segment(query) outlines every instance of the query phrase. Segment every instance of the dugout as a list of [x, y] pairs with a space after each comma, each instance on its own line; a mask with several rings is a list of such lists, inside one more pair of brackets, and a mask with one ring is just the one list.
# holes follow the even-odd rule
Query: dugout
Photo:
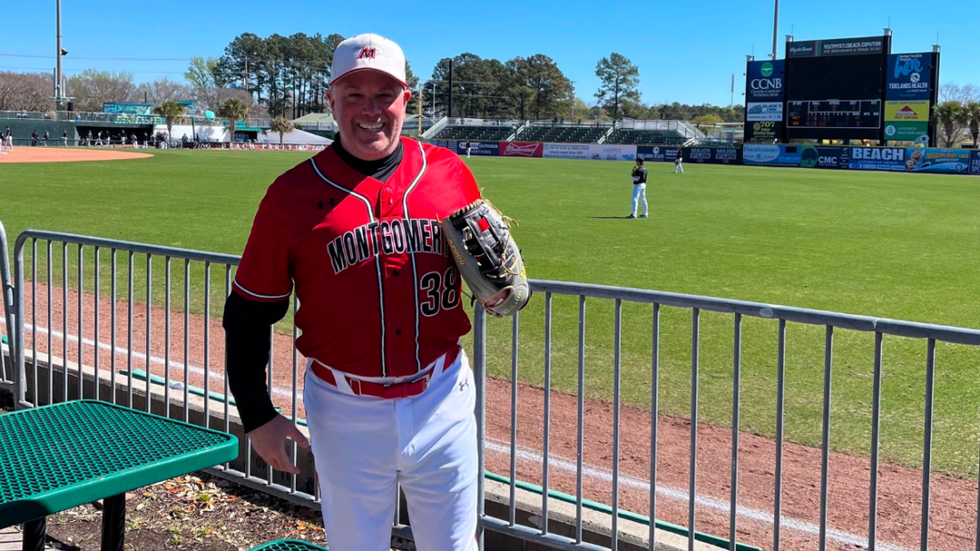
[[102, 132], [104, 141], [106, 138], [106, 133], [110, 136], [113, 143], [120, 143], [122, 135], [126, 135], [127, 143], [130, 143], [130, 135], [135, 134], [141, 142], [145, 131], [148, 139], [152, 139], [154, 128], [152, 124], [135, 125], [122, 125], [110, 123], [84, 123], [86, 124], [76, 126], [77, 136], [79, 143], [88, 136], [90, 130], [93, 139], [97, 139], [98, 133]]

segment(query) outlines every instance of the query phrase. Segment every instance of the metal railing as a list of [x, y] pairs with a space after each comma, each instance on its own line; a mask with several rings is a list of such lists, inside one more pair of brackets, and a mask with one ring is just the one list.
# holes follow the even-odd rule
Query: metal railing
[[433, 139], [441, 130], [447, 126], [449, 121], [448, 117], [443, 117], [431, 123], [432, 124], [428, 129], [424, 131], [422, 135], [423, 139]]
[[58, 120], [57, 115], [47, 112], [25, 111], [5, 111], [0, 111], [0, 119], [11, 120]]
[[[701, 296], [593, 285], [532, 280], [532, 288], [545, 302], [544, 399], [542, 469], [544, 496], [548, 495], [549, 437], [552, 422], [548, 407], [552, 377], [551, 368], [552, 302], [555, 295], [578, 297], [578, 422], [576, 479], [578, 489], [575, 525], [576, 539], [550, 534], [547, 525], [548, 499], [542, 498], [541, 528], [537, 530], [514, 524], [516, 438], [511, 438], [511, 490], [509, 519], [481, 517], [483, 527], [562, 549], [607, 549], [582, 542], [582, 495], [581, 490], [584, 410], [582, 397], [584, 365], [586, 307], [587, 299], [614, 301], [614, 357], [613, 422], [612, 511], [618, 510], [619, 487], [620, 431], [619, 423], [623, 302], [652, 305], [651, 455], [650, 486], [655, 489], [657, 482], [658, 385], [660, 366], [661, 306], [683, 308], [691, 311], [690, 467], [688, 496], [697, 496], [697, 462], [700, 319], [701, 311], [733, 314], [733, 387], [730, 533], [729, 542], [736, 542], [739, 464], [739, 436], [742, 317], [750, 317], [778, 321], [777, 386], [774, 523], [772, 551], [781, 550], [783, 453], [785, 420], [786, 323], [822, 326], [825, 332], [819, 533], [820, 550], [826, 549], [828, 534], [827, 519], [831, 390], [835, 329], [875, 333], [871, 461], [870, 470], [869, 522], [867, 548], [873, 551], [878, 544], [877, 537], [882, 348], [885, 335], [927, 340], [926, 381], [922, 482], [921, 550], [928, 550], [933, 424], [933, 393], [936, 342], [943, 342], [980, 346], [980, 331], [976, 330]], [[517, 348], [519, 316], [513, 316], [512, 394], [516, 396], [519, 374]], [[695, 499], [688, 497], [689, 550], [694, 548], [696, 526]], [[478, 351], [484, 345], [485, 313], [478, 309], [474, 328]], [[650, 491], [649, 519], [656, 518], [656, 492]], [[515, 428], [517, 403], [514, 399], [511, 408], [511, 428]], [[651, 523], [648, 548], [654, 550], [656, 534]], [[612, 533], [617, 533], [617, 515], [612, 515]], [[617, 549], [617, 538], [612, 538], [609, 549]], [[478, 379], [476, 388], [483, 388], [486, 381]], [[481, 431], [480, 450], [486, 448]], [[980, 518], [978, 514], [977, 529], [980, 534]], [[477, 406], [483, 411], [485, 402]]]
[[61, 137], [48, 139], [46, 143], [42, 140], [24, 139], [12, 139], [13, 148], [8, 150], [0, 145], [0, 154], [7, 155], [26, 148], [55, 148], [75, 147], [145, 149], [157, 149], [163, 146], [174, 149], [231, 149], [254, 150], [311, 151], [320, 151], [328, 146], [321, 143], [286, 143], [279, 145], [277, 136], [271, 136], [269, 141], [244, 142], [212, 141], [183, 141], [179, 139], [157, 141], [155, 137], [144, 142], [140, 137], [135, 143], [128, 137], [124, 142], [120, 137], [89, 138], [85, 137], [62, 139]]
[[300, 123], [294, 123], [295, 128], [308, 131], [322, 131], [335, 132], [337, 129], [337, 125], [333, 122], [302, 122]]
[[[29, 229], [18, 236], [14, 250], [14, 285], [6, 324], [12, 331], [11, 356], [14, 362], [14, 406], [19, 409], [84, 397], [117, 402], [117, 390], [125, 394], [120, 403], [133, 408], [135, 381], [141, 381], [146, 411], [152, 409], [152, 389], [163, 385], [163, 416], [176, 416], [187, 422], [193, 422], [190, 409], [191, 395], [203, 399], [203, 423], [211, 423], [216, 413], [225, 432], [230, 430], [232, 404], [224, 363], [216, 370], [210, 342], [212, 302], [230, 295], [234, 269], [241, 260], [239, 256]], [[272, 495], [309, 506], [319, 503], [319, 488], [313, 484], [301, 489], [296, 475], [276, 472], [267, 464], [253, 460], [251, 444], [245, 436], [245, 471], [234, 470], [228, 464], [207, 470]], [[296, 424], [306, 425], [298, 413], [302, 400], [300, 363], [295, 343], [299, 332], [293, 322], [291, 365], [285, 366], [290, 380], [285, 415]], [[275, 361], [275, 338], [270, 343], [267, 385], [271, 396], [280, 405], [283, 389], [274, 385], [274, 377], [285, 368]], [[195, 319], [202, 320], [203, 355], [195, 357], [190, 349]], [[38, 353], [47, 354], [46, 387], [39, 388]], [[110, 382], [111, 396], [100, 395], [99, 382], [105, 373]], [[392, 534], [411, 538], [410, 527], [395, 524]], [[28, 350], [33, 368], [33, 388], [26, 385]], [[163, 264], [163, 297], [153, 282]], [[152, 355], [157, 338], [163, 340], [163, 358]], [[155, 314], [164, 317], [163, 331], [153, 331]], [[182, 323], [183, 335], [172, 336], [172, 321]], [[117, 388], [117, 375], [126, 379], [124, 392]], [[178, 392], [182, 409], [172, 404], [171, 395]], [[290, 460], [297, 465], [297, 445], [293, 443]], [[60, 362], [63, 372], [58, 381], [53, 366]], [[105, 276], [109, 278], [109, 297], [104, 298]], [[162, 376], [154, 375], [152, 368], [162, 365]], [[204, 290], [192, 291], [194, 278]], [[86, 386], [86, 367], [94, 381]], [[134, 325], [142, 315], [146, 328]], [[103, 319], [106, 310], [110, 311], [108, 328]], [[288, 477], [286, 485], [275, 482], [284, 475]], [[179, 298], [179, 317], [172, 319]], [[202, 381], [200, 387], [191, 383], [195, 376]], [[173, 355], [174, 340], [182, 350]], [[43, 282], [46, 292], [39, 294], [38, 285]], [[144, 334], [134, 340], [134, 328]], [[69, 376], [78, 380], [69, 389]], [[264, 469], [253, 468], [253, 463], [263, 463]], [[38, 274], [39, 260], [43, 258], [42, 273]], [[299, 307], [294, 297], [291, 313]], [[47, 308], [37, 307], [41, 297]], [[30, 262], [25, 262], [25, 251], [30, 253]], [[60, 316], [55, 315], [55, 306], [60, 306]], [[26, 335], [31, 334], [31, 344], [26, 344]], [[29, 302], [25, 297], [27, 289], [31, 289]], [[145, 365], [145, 372], [133, 368]], [[142, 343], [143, 354], [135, 348]], [[42, 338], [47, 346], [37, 346]]]
[[524, 122], [518, 120], [496, 119], [467, 118], [463, 117], [445, 117], [450, 126], [465, 126], [488, 127], [498, 127], [502, 126], [507, 127], [518, 126]]
[[526, 125], [537, 127], [559, 127], [563, 128], [602, 127], [613, 127], [618, 121], [608, 120], [599, 120], [587, 118], [577, 118], [575, 119], [554, 121], [553, 119], [539, 120], [532, 120], [526, 121]]
[[[617, 550], [620, 538], [611, 537], [607, 546], [583, 541], [584, 475], [583, 454], [585, 417], [584, 396], [587, 304], [613, 304], [613, 353], [611, 489], [611, 533], [618, 536], [622, 478], [620, 467], [622, 440], [620, 422], [624, 304], [647, 305], [652, 309], [652, 324], [644, 333], [650, 335], [650, 392], [649, 549], [655, 550], [658, 476], [657, 450], [661, 393], [661, 310], [666, 307], [690, 311], [690, 432], [687, 524], [690, 550], [694, 550], [697, 526], [696, 501], [697, 496], [701, 325], [702, 311], [732, 315], [732, 386], [729, 540], [735, 546], [739, 505], [739, 453], [743, 317], [769, 320], [779, 328], [774, 364], [776, 369], [775, 454], [772, 551], [781, 550], [785, 427], [787, 324], [823, 327], [824, 338], [819, 523], [819, 549], [826, 549], [829, 534], [827, 509], [831, 418], [830, 414], [835, 334], [841, 330], [874, 334], [871, 438], [867, 549], [893, 549], [877, 542], [879, 458], [883, 346], [886, 336], [926, 339], [926, 376], [921, 507], [921, 550], [928, 550], [932, 459], [933, 399], [937, 341], [980, 347], [980, 331], [969, 329], [709, 297], [595, 285], [532, 280], [532, 288], [544, 303], [544, 343], [540, 522], [537, 528], [516, 523], [517, 456], [517, 390], [521, 375], [518, 348], [521, 314], [499, 323], [511, 323], [509, 482], [508, 516], [486, 515], [484, 478], [479, 478], [478, 499], [481, 549], [484, 529], [498, 532], [558, 549]], [[36, 361], [33, 394], [27, 395], [25, 335], [31, 330], [31, 356], [37, 359], [39, 335], [46, 331], [48, 358], [60, 352], [51, 346], [56, 333], [52, 306], [54, 289], [60, 285], [62, 312], [60, 340], [64, 369], [59, 398], [68, 397], [68, 358], [73, 351], [79, 376], [77, 396], [83, 395], [82, 366], [94, 366], [97, 382], [103, 362], [99, 350], [108, 348], [111, 385], [116, 389], [117, 355], [126, 354], [127, 398], [132, 406], [134, 357], [147, 365], [144, 390], [148, 397], [155, 382], [150, 363], [163, 364], [164, 402], [169, 416], [171, 387], [180, 381], [186, 421], [192, 374], [203, 379], [204, 419], [210, 419], [212, 400], [221, 404], [224, 427], [228, 431], [231, 401], [226, 378], [213, 376], [210, 343], [211, 300], [231, 293], [232, 272], [240, 258], [236, 256], [59, 233], [31, 230], [22, 233], [15, 243], [14, 316], [8, 308], [6, 323], [13, 336], [15, 406], [30, 407], [57, 397], [49, 360], [46, 389], [39, 389]], [[577, 390], [574, 537], [560, 536], [549, 529], [551, 451], [554, 299], [558, 295], [578, 298]], [[485, 311], [474, 309], [472, 365], [476, 381], [479, 472], [486, 472], [487, 346], [489, 329]], [[318, 502], [318, 488], [308, 493], [297, 488], [296, 474], [285, 485], [276, 483], [272, 467], [256, 472], [249, 457], [244, 473], [224, 467], [215, 471], [271, 494], [308, 504]], [[286, 367], [292, 388], [275, 390], [273, 375], [283, 369], [271, 348], [267, 383], [275, 401], [288, 406], [292, 422], [300, 424], [299, 360], [295, 346], [297, 327], [292, 324], [292, 363]], [[174, 263], [183, 297], [183, 356], [171, 358], [171, 296]], [[145, 352], [142, 356], [134, 350], [134, 282], [145, 292]], [[118, 348], [117, 271], [121, 260], [126, 270], [126, 339]], [[202, 366], [194, 366], [188, 348], [192, 310], [199, 310], [204, 342]], [[38, 327], [38, 284], [46, 279], [46, 327]], [[109, 344], [102, 343], [100, 304], [111, 311]], [[164, 296], [154, 293], [154, 261], [164, 264]], [[77, 295], [76, 325], [69, 326], [69, 284], [74, 283]], [[153, 330], [154, 305], [163, 301], [164, 335]], [[102, 305], [100, 276], [105, 270], [110, 276], [110, 300]], [[153, 358], [153, 338], [164, 340], [164, 358]], [[204, 296], [192, 297], [192, 277], [198, 277]], [[74, 281], [69, 281], [69, 261], [73, 252], [77, 265]], [[26, 318], [25, 290], [31, 288], [31, 318]], [[94, 328], [88, 340], [84, 321], [89, 314]], [[224, 284], [212, 288], [212, 270]], [[61, 282], [54, 280], [52, 268], [59, 264]], [[43, 256], [46, 274], [38, 274], [39, 258]], [[91, 279], [85, 276], [86, 259], [91, 260]], [[223, 392], [212, 392], [213, 384], [223, 381]], [[93, 310], [85, 311], [90, 286]], [[110, 269], [102, 270], [103, 255], [108, 256]], [[93, 349], [91, 359], [84, 355], [86, 344]], [[25, 250], [29, 250], [31, 262], [25, 263]], [[295, 443], [291, 458], [296, 461]]]
[[11, 282], [8, 243], [3, 223], [0, 220], [0, 306], [3, 310], [6, 323], [6, 332], [0, 327], [0, 348], [2, 348], [3, 341], [6, 337], [12, 365], [7, 365], [4, 354], [0, 351], [0, 387], [14, 388], [16, 377], [14, 347], [14, 338], [13, 333], [16, 329], [14, 318], [14, 289]]
[[[70, 111], [44, 112], [0, 111], [0, 120], [38, 120], [72, 122], [77, 124], [86, 123], [105, 123], [125, 125], [161, 125], [166, 124], [165, 118], [153, 114], [117, 113]], [[228, 126], [228, 120], [198, 115], [185, 114], [181, 117], [182, 123], [206, 126]], [[237, 121], [235, 126], [240, 127], [244, 126], [266, 128], [271, 127], [272, 119], [250, 119], [246, 121]]]

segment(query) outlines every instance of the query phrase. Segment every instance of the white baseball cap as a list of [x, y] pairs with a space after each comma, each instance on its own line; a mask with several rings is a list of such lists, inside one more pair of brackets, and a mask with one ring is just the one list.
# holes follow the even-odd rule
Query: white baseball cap
[[375, 34], [361, 34], [349, 38], [340, 43], [335, 50], [331, 73], [331, 85], [353, 71], [372, 70], [384, 73], [396, 79], [407, 88], [406, 75], [406, 61], [402, 49], [393, 41]]

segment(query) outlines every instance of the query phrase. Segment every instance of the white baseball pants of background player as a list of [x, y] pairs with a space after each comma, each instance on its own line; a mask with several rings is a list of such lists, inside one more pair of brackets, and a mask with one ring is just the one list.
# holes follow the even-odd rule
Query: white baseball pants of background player
[[638, 203], [642, 204], [643, 208], [643, 215], [648, 216], [648, 205], [645, 194], [646, 184], [633, 184], [632, 207], [631, 214], [636, 217], [637, 213]]
[[455, 362], [443, 370], [440, 358], [433, 367], [434, 374], [427, 389], [420, 395], [406, 398], [386, 399], [353, 395], [344, 378], [335, 376], [339, 386], [327, 384], [308, 369], [305, 379], [304, 398], [311, 444], [321, 491], [321, 503], [328, 544], [332, 551], [389, 551], [397, 497], [395, 484], [400, 483], [405, 494], [417, 549], [421, 551], [476, 551], [478, 457], [477, 453], [474, 378], [465, 354], [461, 349]]

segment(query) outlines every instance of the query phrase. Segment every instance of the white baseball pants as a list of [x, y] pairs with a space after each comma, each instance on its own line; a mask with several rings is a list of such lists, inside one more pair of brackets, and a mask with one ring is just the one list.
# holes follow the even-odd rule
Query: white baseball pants
[[415, 542], [419, 551], [476, 551], [478, 457], [477, 453], [475, 408], [475, 382], [465, 353], [461, 349], [453, 365], [435, 371], [427, 390], [418, 396], [399, 399], [383, 399], [353, 395], [341, 377], [339, 387], [325, 383], [308, 369], [305, 380], [304, 399], [312, 449], [321, 492], [321, 503], [328, 543], [331, 551], [389, 551], [397, 497], [395, 484], [400, 483], [405, 494]]
[[631, 214], [635, 217], [637, 213], [638, 203], [641, 203], [643, 207], [643, 214], [648, 216], [648, 205], [645, 194], [646, 184], [633, 184], [632, 207]]

